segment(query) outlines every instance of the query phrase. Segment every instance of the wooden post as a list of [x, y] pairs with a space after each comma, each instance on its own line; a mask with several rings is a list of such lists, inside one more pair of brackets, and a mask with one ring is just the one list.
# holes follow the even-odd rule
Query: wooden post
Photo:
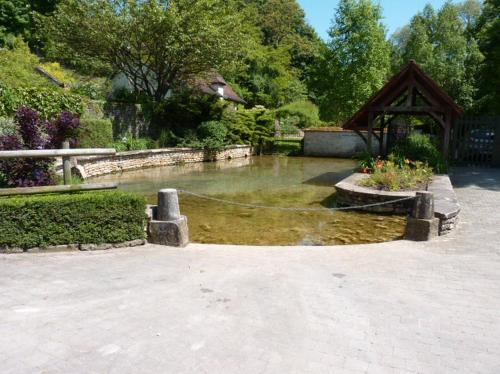
[[385, 156], [384, 151], [384, 138], [385, 120], [385, 114], [383, 113], [381, 117], [380, 129], [379, 144], [379, 151], [381, 157]]
[[373, 154], [372, 144], [373, 132], [373, 127], [374, 115], [372, 111], [369, 112], [368, 121], [368, 125], [367, 144], [368, 152], [371, 154]]
[[[70, 185], [72, 181], [71, 174], [71, 166], [70, 157], [68, 156], [63, 156], [62, 161], [63, 159], [63, 172], [64, 184], [66, 185]], [[63, 149], [69, 149], [70, 147], [69, 141], [64, 141], [62, 145]]]
[[446, 114], [446, 116], [444, 130], [443, 145], [442, 150], [444, 158], [447, 160], [449, 156], [449, 147], [451, 131], [452, 122], [451, 113], [448, 111]]

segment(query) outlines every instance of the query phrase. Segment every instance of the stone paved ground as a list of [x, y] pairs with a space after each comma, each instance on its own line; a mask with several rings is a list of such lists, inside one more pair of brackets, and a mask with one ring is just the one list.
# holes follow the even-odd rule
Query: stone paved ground
[[430, 243], [395, 242], [378, 245], [316, 248], [256, 248], [196, 245], [180, 250], [152, 246], [107, 252], [7, 255], [0, 256], [0, 373], [377, 373], [500, 373], [500, 245], [498, 239], [500, 220], [500, 171], [479, 171], [455, 170], [454, 182], [464, 209], [459, 232]]

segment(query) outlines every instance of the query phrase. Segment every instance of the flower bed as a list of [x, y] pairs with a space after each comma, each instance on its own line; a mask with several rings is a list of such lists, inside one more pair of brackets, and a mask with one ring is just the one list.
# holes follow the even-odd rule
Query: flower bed
[[406, 159], [399, 163], [393, 159], [386, 161], [377, 158], [373, 163], [372, 167], [365, 166], [361, 169], [365, 173], [371, 173], [370, 177], [359, 181], [361, 186], [370, 187], [381, 190], [391, 191], [420, 190], [425, 190], [433, 175], [432, 169], [422, 162], [416, 161], [416, 162]]

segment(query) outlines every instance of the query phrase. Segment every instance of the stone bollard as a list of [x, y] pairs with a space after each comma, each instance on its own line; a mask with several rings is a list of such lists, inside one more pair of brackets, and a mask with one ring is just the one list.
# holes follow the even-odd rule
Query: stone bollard
[[439, 219], [434, 216], [434, 197], [432, 193], [427, 191], [417, 192], [413, 207], [411, 214], [408, 218], [405, 233], [405, 239], [416, 241], [427, 241], [439, 235]]
[[157, 216], [159, 221], [172, 221], [177, 220], [181, 218], [178, 198], [177, 189], [163, 189], [158, 192], [158, 201]]
[[150, 243], [169, 246], [184, 247], [189, 243], [189, 237], [187, 221], [187, 217], [181, 215], [179, 205], [177, 190], [173, 189], [163, 189], [158, 192], [158, 206], [152, 208], [150, 213], [151, 219], [148, 225], [148, 240]]

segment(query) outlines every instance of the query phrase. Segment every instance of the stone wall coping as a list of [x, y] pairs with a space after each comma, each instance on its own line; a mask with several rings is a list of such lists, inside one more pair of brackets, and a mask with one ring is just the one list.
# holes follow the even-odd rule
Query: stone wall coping
[[370, 176], [369, 174], [359, 173], [355, 173], [344, 179], [335, 185], [336, 190], [341, 190], [358, 194], [374, 195], [383, 199], [386, 198], [387, 200], [396, 199], [407, 197], [412, 197], [416, 196], [416, 191], [391, 191], [377, 190], [372, 188], [361, 186], [358, 184], [361, 180], [366, 179]]
[[[435, 175], [428, 187], [428, 191], [434, 193], [435, 216], [441, 219], [449, 219], [458, 215], [461, 209], [459, 204], [450, 179], [448, 175]], [[415, 196], [417, 191], [383, 191], [357, 185], [360, 180], [368, 178], [370, 174], [355, 173], [336, 184], [335, 189], [360, 195], [366, 195], [375, 196], [383, 200], [387, 200]]]
[[[114, 155], [110, 156], [94, 156], [76, 157], [78, 161], [90, 160], [94, 161], [102, 159], [106, 160], [112, 158], [118, 158], [125, 157], [123, 158], [134, 157], [144, 157], [150, 155], [183, 152], [195, 152], [206, 151], [200, 148], [176, 147], [171, 147], [169, 148], [162, 148], [142, 150], [128, 151], [118, 152]], [[232, 145], [219, 150], [218, 152], [223, 152], [227, 150], [246, 148], [251, 147], [248, 145]]]
[[[307, 132], [323, 132], [321, 133], [328, 132], [334, 132], [350, 134], [357, 134], [352, 130], [347, 130], [340, 128], [324, 127], [326, 128], [313, 128], [305, 129], [302, 131]], [[367, 133], [367, 131], [359, 131], [362, 133]]]
[[450, 179], [448, 175], [434, 175], [432, 182], [429, 186], [428, 190], [434, 194], [435, 204], [435, 215], [440, 218], [449, 219], [458, 215], [461, 209]]
[[[321, 128], [313, 128], [303, 129], [304, 133], [309, 132], [320, 132], [318, 133], [333, 132], [349, 134], [357, 134], [354, 130], [344, 129], [340, 127], [339, 128], [335, 127], [327, 127]], [[369, 132], [365, 130], [360, 130], [359, 132], [363, 134], [367, 134]], [[387, 130], [385, 130], [384, 133], [387, 133]]]

